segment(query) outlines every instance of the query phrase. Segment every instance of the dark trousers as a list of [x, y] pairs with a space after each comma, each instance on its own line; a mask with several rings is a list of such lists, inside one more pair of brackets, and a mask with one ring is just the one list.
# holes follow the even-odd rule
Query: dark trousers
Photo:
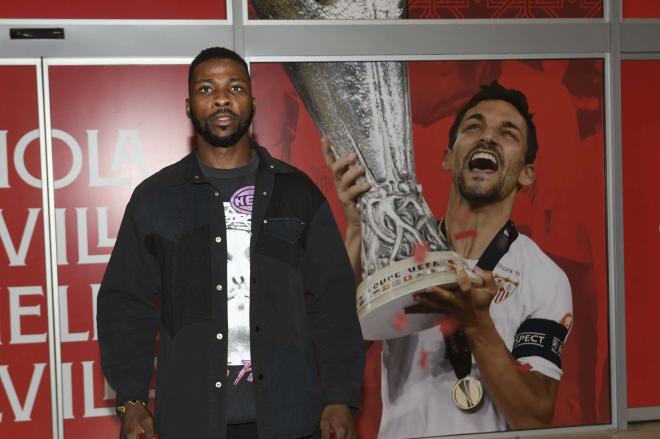
[[[257, 423], [253, 423], [235, 424], [227, 424], [227, 439], [258, 439]], [[320, 429], [318, 429], [311, 435], [304, 438], [316, 439], [320, 438]]]

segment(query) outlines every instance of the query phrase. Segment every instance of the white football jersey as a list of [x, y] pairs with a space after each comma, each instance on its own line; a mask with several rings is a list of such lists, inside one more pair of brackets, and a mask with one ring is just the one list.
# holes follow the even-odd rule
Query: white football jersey
[[[458, 380], [450, 363], [445, 357], [445, 342], [439, 327], [434, 327], [412, 335], [383, 342], [381, 395], [382, 403], [382, 415], [378, 438], [395, 439], [507, 430], [507, 423], [484, 391], [484, 403], [474, 412], [464, 412], [455, 406], [452, 399], [452, 388]], [[511, 352], [516, 334], [522, 323], [529, 319], [544, 319], [559, 323], [570, 329], [572, 321], [572, 300], [570, 284], [566, 275], [529, 237], [520, 234], [499, 262], [493, 272], [499, 288], [489, 310], [497, 331]], [[528, 364], [536, 371], [557, 380], [561, 379], [562, 369], [550, 361], [539, 356], [518, 357], [519, 364]], [[482, 381], [478, 367], [472, 357], [472, 375]], [[472, 269], [477, 261], [467, 261]], [[557, 348], [559, 354], [562, 345], [559, 341]]]

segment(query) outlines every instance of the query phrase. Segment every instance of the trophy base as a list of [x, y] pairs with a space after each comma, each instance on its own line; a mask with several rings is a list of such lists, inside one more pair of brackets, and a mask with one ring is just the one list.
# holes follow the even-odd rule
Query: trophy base
[[[384, 340], [405, 336], [437, 325], [442, 313], [424, 313], [404, 314], [405, 308], [416, 304], [413, 299], [413, 294], [434, 286], [452, 288], [456, 286], [457, 275], [454, 267], [460, 262], [460, 256], [452, 251], [437, 251], [428, 253], [424, 263], [417, 263], [412, 256], [393, 263], [389, 266], [375, 272], [359, 284], [357, 291], [357, 312], [364, 340]], [[483, 282], [477, 275], [467, 270], [473, 284], [479, 285]]]

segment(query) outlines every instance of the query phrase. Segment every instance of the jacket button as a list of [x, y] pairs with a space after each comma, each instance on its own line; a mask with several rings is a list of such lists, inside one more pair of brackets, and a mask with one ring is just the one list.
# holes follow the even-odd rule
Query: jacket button
[[222, 383], [218, 381], [218, 382], [215, 383], [215, 387], [217, 388], [221, 388], [222, 387]]
[[218, 333], [216, 336], [216, 337], [218, 340], [222, 340], [223, 339], [223, 335], [222, 333]]
[[219, 236], [215, 238], [215, 242], [218, 243], [220, 243], [222, 240], [223, 239]]
[[216, 287], [216, 288], [218, 291], [222, 291], [223, 288], [221, 284], [218, 284]]
[[269, 194], [265, 191], [261, 194], [263, 194], [263, 196], [267, 196]]

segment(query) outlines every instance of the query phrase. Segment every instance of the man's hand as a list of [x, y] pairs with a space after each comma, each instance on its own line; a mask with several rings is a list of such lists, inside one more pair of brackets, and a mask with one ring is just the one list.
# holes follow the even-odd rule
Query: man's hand
[[122, 418], [120, 434], [120, 439], [157, 439], [158, 435], [154, 431], [154, 423], [153, 416], [148, 409], [139, 404], [128, 404], [125, 413]]
[[320, 427], [322, 439], [356, 439], [356, 431], [352, 416], [348, 407], [340, 404], [328, 404], [323, 410], [321, 414]]
[[356, 180], [365, 174], [366, 170], [365, 166], [353, 166], [357, 161], [357, 157], [354, 153], [347, 156], [335, 157], [331, 141], [328, 137], [321, 140], [322, 150], [326, 164], [332, 173], [335, 187], [340, 201], [346, 217], [348, 227], [360, 227], [360, 214], [356, 202], [357, 197], [371, 188], [371, 185], [367, 183], [356, 184]]
[[472, 285], [469, 277], [464, 267], [460, 266], [457, 269], [457, 287], [451, 291], [437, 286], [429, 288], [423, 293], [416, 294], [415, 299], [420, 306], [410, 307], [406, 312], [450, 312], [456, 315], [464, 331], [468, 332], [478, 329], [480, 325], [492, 323], [489, 313], [489, 306], [497, 292], [497, 285], [491, 272], [487, 272], [476, 266], [475, 273], [483, 280], [483, 284], [479, 286]]

